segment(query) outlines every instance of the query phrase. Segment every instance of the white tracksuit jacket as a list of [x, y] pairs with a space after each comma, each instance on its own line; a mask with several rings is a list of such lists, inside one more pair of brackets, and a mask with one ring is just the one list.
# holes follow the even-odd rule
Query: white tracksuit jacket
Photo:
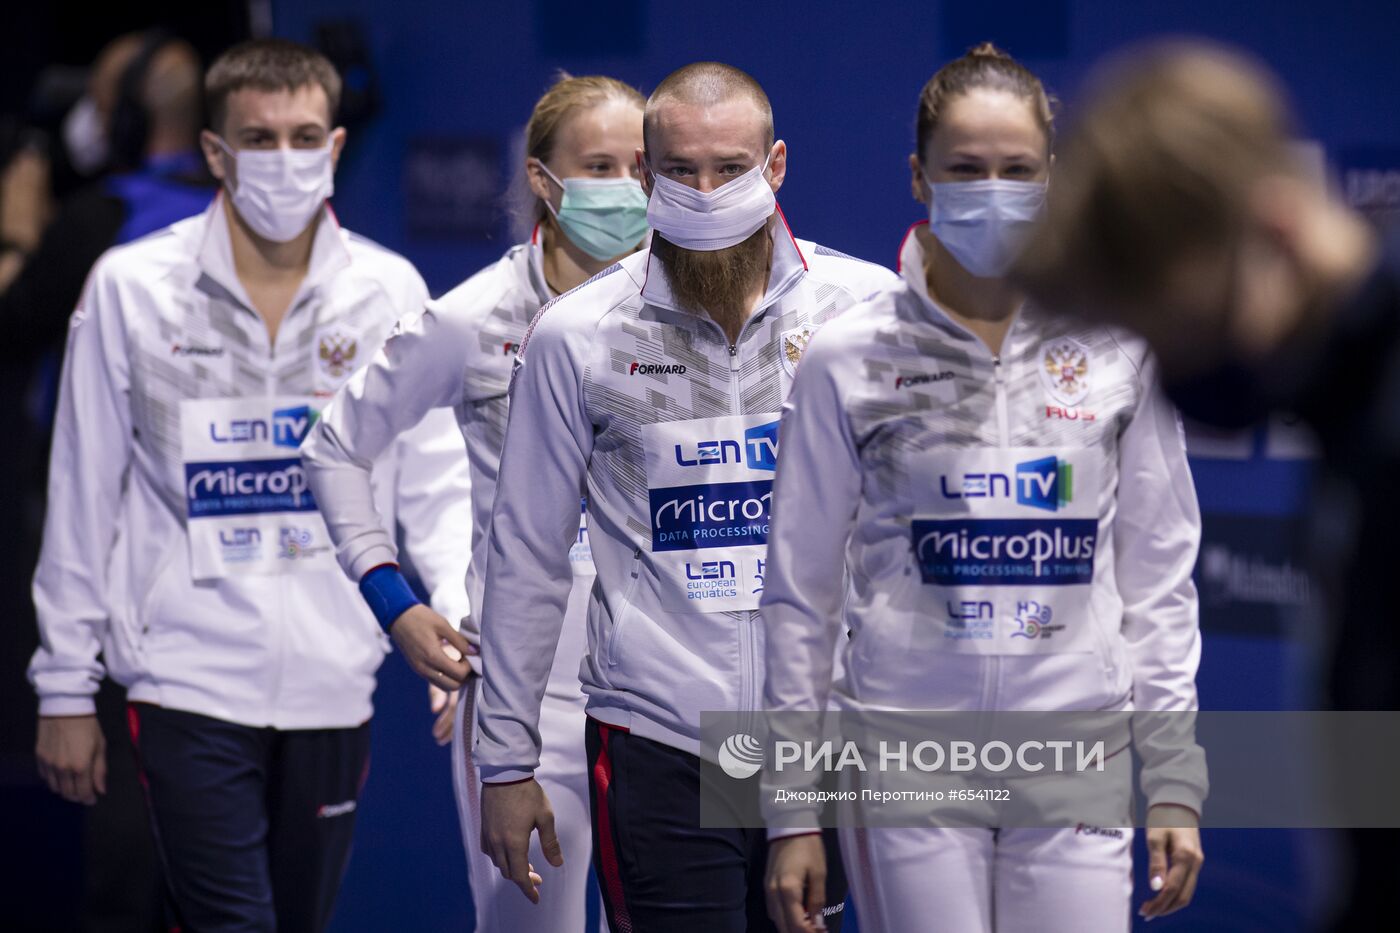
[[[924, 281], [922, 247], [911, 231], [901, 252], [902, 283], [825, 327], [809, 349], [783, 415], [769, 569], [762, 606], [768, 633], [766, 707], [774, 710], [846, 709], [1195, 711], [1200, 643], [1196, 594], [1191, 576], [1200, 537], [1200, 517], [1178, 417], [1155, 383], [1154, 366], [1142, 342], [1025, 308], [1013, 323], [999, 357], [930, 301]], [[1174, 723], [1133, 739], [1144, 761], [1143, 789], [1149, 803], [1178, 803], [1199, 811], [1207, 790], [1203, 755], [1188, 730], [1184, 742]], [[832, 649], [845, 625], [850, 627], [843, 676], [832, 683]], [[849, 599], [839, 567], [850, 569]]]
[[[309, 481], [322, 507], [344, 571], [357, 582], [373, 567], [395, 560], [395, 543], [376, 513], [366, 480], [366, 466], [431, 408], [452, 407], [466, 444], [472, 488], [471, 557], [465, 577], [470, 609], [479, 608], [484, 577], [486, 531], [496, 493], [498, 471], [507, 418], [507, 391], [517, 349], [532, 317], [551, 296], [541, 268], [542, 249], [537, 228], [529, 242], [515, 246], [500, 259], [400, 323], [371, 364], [355, 375], [314, 427], [302, 449]], [[575, 702], [579, 696], [578, 669], [584, 650], [583, 609], [593, 573], [585, 528], [579, 527], [570, 557], [576, 592], [570, 603], [577, 615], [563, 630], [550, 683], [550, 694]], [[479, 645], [479, 627], [473, 614], [452, 617], [472, 644]], [[479, 670], [479, 658], [469, 660]]]
[[[29, 668], [43, 715], [89, 714], [104, 670], [129, 689], [129, 698], [247, 725], [287, 729], [354, 727], [370, 718], [375, 672], [389, 645], [358, 592], [335, 565], [326, 531], [308, 491], [297, 448], [324, 401], [372, 355], [399, 316], [422, 308], [427, 289], [408, 261], [340, 228], [327, 207], [316, 232], [307, 276], [282, 323], [274, 346], [235, 273], [223, 197], [204, 213], [106, 253], [95, 265], [71, 325], [57, 411], [44, 539], [33, 587], [42, 642]], [[442, 540], [470, 519], [460, 440], [447, 411], [425, 420], [376, 466], [376, 494], [384, 515], [403, 517], [418, 570], [443, 612], [465, 612], [464, 557]]]
[[482, 620], [484, 672], [477, 759], [485, 781], [519, 780], [538, 766], [537, 714], [570, 588], [568, 558], [580, 486], [586, 484], [589, 530], [598, 579], [588, 606], [588, 655], [581, 673], [591, 717], [693, 753], [699, 752], [699, 711], [757, 709], [762, 697], [763, 636], [756, 609], [763, 580], [769, 492], [775, 459], [777, 418], [796, 362], [815, 327], [895, 280], [887, 270], [794, 238], [778, 223], [767, 292], [733, 348], [714, 321], [678, 308], [659, 262], [647, 250], [624, 260], [541, 309], [524, 341], [511, 393], [511, 407], [489, 536]]

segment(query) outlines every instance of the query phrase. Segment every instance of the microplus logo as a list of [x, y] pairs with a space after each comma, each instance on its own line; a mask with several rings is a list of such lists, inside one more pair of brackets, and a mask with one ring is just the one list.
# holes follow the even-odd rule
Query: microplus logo
[[772, 471], [776, 468], [779, 422], [775, 420], [746, 430], [742, 440], [736, 438], [708, 439], [696, 442], [692, 445], [675, 444], [674, 453], [676, 464], [683, 467], [707, 466], [734, 463], [745, 463], [749, 469]]
[[297, 448], [317, 419], [317, 412], [308, 406], [299, 406], [292, 408], [274, 410], [271, 419], [235, 419], [226, 424], [214, 423], [209, 424], [210, 439], [219, 444], [235, 444], [272, 441], [275, 446]]
[[768, 536], [772, 481], [768, 480], [747, 482], [706, 484], [649, 490], [649, 500], [652, 519], [653, 552], [766, 544]]
[[186, 492], [189, 518], [217, 515], [255, 514], [282, 511], [314, 511], [317, 507], [300, 459], [242, 461], [234, 463], [191, 463], [186, 465]]
[[1094, 519], [993, 519], [927, 520], [915, 519], [911, 524], [914, 551], [924, 583], [945, 586], [1010, 586], [1026, 584], [1055, 585], [1080, 585], [1092, 583], [1097, 524]]
[[940, 493], [947, 499], [1002, 498], [1015, 498], [1017, 504], [1049, 511], [1057, 511], [1070, 503], [1073, 497], [1073, 468], [1071, 464], [1052, 456], [1016, 464], [1014, 475], [998, 472], [966, 473], [951, 482], [947, 474], [940, 476]]

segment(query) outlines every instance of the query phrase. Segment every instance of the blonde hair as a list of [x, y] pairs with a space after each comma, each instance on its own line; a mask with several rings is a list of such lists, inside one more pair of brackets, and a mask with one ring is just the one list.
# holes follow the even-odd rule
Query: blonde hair
[[921, 160], [928, 141], [937, 128], [949, 103], [955, 98], [976, 89], [988, 89], [1008, 92], [1028, 102], [1037, 121], [1044, 133], [1048, 149], [1053, 140], [1055, 101], [1045, 90], [1039, 78], [1005, 52], [990, 42], [984, 42], [939, 69], [925, 85], [920, 94], [916, 130], [916, 151]]
[[[617, 79], [599, 75], [575, 77], [560, 70], [555, 81], [536, 103], [525, 129], [525, 155], [547, 163], [552, 157], [560, 128], [571, 118], [581, 112], [611, 101], [620, 101], [634, 104], [639, 110], [645, 107], [645, 98], [637, 89]], [[544, 202], [530, 194], [526, 185], [524, 198], [530, 202], [529, 208], [521, 213], [528, 216], [530, 227], [550, 217]]]

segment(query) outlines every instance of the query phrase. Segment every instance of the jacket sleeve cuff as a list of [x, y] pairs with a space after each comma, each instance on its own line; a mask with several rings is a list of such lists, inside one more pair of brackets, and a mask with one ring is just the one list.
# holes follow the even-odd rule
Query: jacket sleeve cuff
[[1149, 808], [1161, 805], [1174, 805], [1186, 808], [1194, 812], [1199, 820], [1202, 814], [1205, 795], [1200, 789], [1188, 784], [1176, 782], [1168, 782], [1153, 788], [1147, 795]]
[[396, 564], [383, 564], [372, 569], [360, 580], [359, 589], [381, 626], [387, 631], [398, 617], [413, 606], [421, 604]]
[[53, 695], [40, 697], [39, 704], [39, 716], [44, 717], [67, 717], [95, 715], [95, 698], [91, 695]]
[[398, 557], [396, 549], [390, 545], [384, 544], [373, 544], [361, 553], [355, 556], [350, 563], [349, 572], [352, 579], [360, 580], [375, 569], [382, 565], [397, 565]]
[[519, 783], [533, 778], [534, 770], [509, 766], [498, 766], [478, 765], [480, 774], [483, 784], [502, 784]]
[[822, 835], [822, 830], [815, 828], [781, 827], [776, 827], [767, 829], [767, 839], [770, 841], [786, 838], [792, 838], [804, 835]]

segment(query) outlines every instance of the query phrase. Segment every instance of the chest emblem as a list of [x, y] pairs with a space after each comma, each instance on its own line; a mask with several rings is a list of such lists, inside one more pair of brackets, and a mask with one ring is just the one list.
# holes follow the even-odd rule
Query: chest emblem
[[810, 324], [784, 332], [780, 337], [781, 351], [781, 364], [789, 377], [795, 376], [796, 369], [813, 335], [814, 331]]
[[331, 332], [321, 336], [318, 345], [318, 362], [322, 371], [333, 380], [341, 380], [351, 373], [358, 351], [357, 342], [352, 336], [337, 332]]
[[1063, 405], [1072, 406], [1078, 405], [1088, 396], [1091, 386], [1088, 347], [1073, 338], [1062, 338], [1047, 343], [1042, 350], [1041, 378], [1048, 392]]

